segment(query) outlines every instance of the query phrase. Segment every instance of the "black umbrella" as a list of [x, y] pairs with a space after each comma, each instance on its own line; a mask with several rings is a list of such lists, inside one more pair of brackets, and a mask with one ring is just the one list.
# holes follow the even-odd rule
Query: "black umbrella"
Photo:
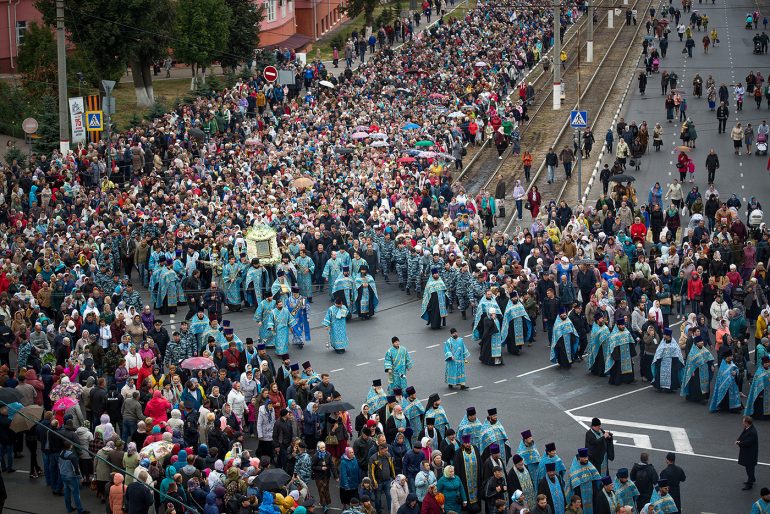
[[340, 147], [335, 147], [334, 149], [335, 153], [340, 154], [345, 154], [345, 155], [353, 153], [354, 150], [352, 148]]
[[580, 259], [575, 261], [574, 260], [574, 264], [579, 265], [583, 264], [588, 265], [595, 265], [599, 262], [593, 259]]
[[621, 174], [615, 175], [610, 178], [611, 181], [620, 183], [625, 182], [632, 182], [636, 180], [637, 179], [633, 176]]
[[261, 490], [272, 490], [279, 489], [286, 485], [291, 478], [283, 469], [277, 468], [270, 468], [265, 470], [258, 475], [255, 480], [256, 486]]
[[335, 412], [353, 410], [356, 408], [348, 402], [340, 401], [334, 401], [326, 403], [320, 405], [317, 411], [319, 415], [324, 414], [337, 413]]
[[7, 404], [20, 401], [22, 397], [22, 394], [14, 388], [2, 387], [0, 390], [0, 403]]
[[196, 128], [193, 128], [188, 130], [188, 135], [189, 133], [190, 138], [194, 139], [201, 140], [201, 141], [205, 139], [205, 135], [204, 131]]

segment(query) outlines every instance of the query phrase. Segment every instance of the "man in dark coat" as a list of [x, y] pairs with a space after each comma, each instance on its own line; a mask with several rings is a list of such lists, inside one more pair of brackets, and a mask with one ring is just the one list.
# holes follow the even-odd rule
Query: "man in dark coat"
[[127, 514], [147, 514], [154, 503], [153, 493], [149, 487], [145, 484], [148, 474], [146, 471], [141, 471], [138, 476], [138, 480], [133, 482], [125, 489], [126, 502], [128, 509]]
[[[482, 461], [478, 448], [472, 445], [470, 435], [467, 434], [462, 436], [462, 445], [460, 451], [457, 452], [454, 458], [454, 465], [456, 474], [460, 479], [468, 495], [468, 512], [480, 512], [480, 502], [483, 496], [482, 481]], [[469, 476], [475, 476], [475, 483], [468, 483]], [[471, 472], [466, 467], [466, 461], [468, 466], [475, 466], [475, 470]], [[475, 491], [475, 496], [470, 493]]]
[[590, 429], [586, 432], [585, 439], [585, 446], [589, 452], [589, 460], [599, 472], [603, 476], [608, 474], [608, 461], [614, 460], [614, 449], [612, 433], [606, 431], [601, 428], [601, 421], [597, 418], [593, 418]]
[[754, 427], [752, 418], [748, 416], [743, 416], [743, 430], [735, 443], [739, 448], [738, 464], [746, 468], [747, 480], [744, 484], [743, 490], [751, 490], [756, 480], [755, 477], [755, 470], [758, 460], [758, 436], [756, 428]]
[[682, 468], [675, 464], [676, 457], [673, 452], [669, 452], [666, 456], [667, 467], [660, 472], [660, 479], [666, 479], [669, 486], [669, 493], [673, 498], [679, 512], [682, 512], [680, 490], [680, 483], [686, 481], [686, 476]]
[[609, 476], [603, 476], [601, 480], [601, 487], [594, 493], [593, 514], [615, 514], [615, 505], [617, 501], [615, 497], [614, 486], [612, 478]]
[[649, 463], [649, 454], [643, 451], [640, 456], [640, 462], [633, 465], [630, 474], [630, 478], [634, 483], [639, 491], [640, 495], [637, 500], [637, 508], [641, 510], [644, 505], [650, 501], [654, 486], [658, 481], [658, 474], [653, 465]]

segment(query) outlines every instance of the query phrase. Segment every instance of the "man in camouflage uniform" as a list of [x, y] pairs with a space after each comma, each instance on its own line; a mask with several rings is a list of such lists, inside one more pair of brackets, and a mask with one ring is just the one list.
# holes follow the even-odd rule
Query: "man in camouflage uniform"
[[397, 240], [396, 248], [394, 248], [393, 257], [395, 264], [396, 273], [398, 277], [399, 287], [401, 290], [405, 290], [405, 286], [408, 276], [408, 259], [410, 252], [406, 245], [405, 246], [404, 237]]
[[395, 246], [393, 241], [391, 238], [391, 229], [388, 227], [382, 237], [377, 239], [377, 244], [379, 248], [380, 263], [380, 267], [386, 282], [389, 282], [389, 272], [390, 272], [394, 262], [394, 258]]
[[414, 288], [419, 297], [421, 289], [422, 269], [423, 262], [421, 252], [421, 245], [416, 245], [418, 246], [410, 248], [409, 254], [407, 258], [407, 271], [406, 292], [407, 296], [411, 294], [410, 289]]
[[462, 266], [456, 278], [456, 282], [455, 289], [458, 301], [459, 308], [462, 314], [462, 319], [467, 319], [466, 311], [473, 301], [473, 285], [475, 281], [473, 275], [470, 273], [468, 261], [462, 263]]
[[475, 279], [472, 283], [471, 290], [471, 296], [472, 298], [471, 303], [474, 308], [476, 308], [480, 302], [481, 298], [485, 296], [486, 292], [489, 288], [489, 284], [484, 278], [484, 274], [480, 271], [476, 273]]
[[447, 298], [448, 311], [452, 313], [457, 299], [456, 289], [457, 281], [459, 274], [459, 269], [448, 261], [444, 263], [444, 267], [440, 271], [440, 276], [447, 288], [446, 294]]
[[139, 313], [143, 309], [141, 296], [138, 291], [135, 291], [131, 282], [128, 282], [122, 294], [121, 300], [125, 303], [127, 309], [133, 305]]
[[[421, 261], [421, 268], [420, 281], [418, 285], [418, 292], [422, 291], [422, 289], [430, 276], [430, 271], [432, 267], [433, 259], [430, 252], [428, 248], [423, 247]], [[443, 263], [439, 263], [439, 269], [443, 268]]]
[[184, 355], [185, 350], [181, 341], [181, 335], [179, 331], [174, 331], [172, 337], [167, 346], [164, 358], [164, 366], [167, 368], [170, 364], [177, 365], [185, 358]]
[[182, 352], [182, 360], [192, 357], [197, 355], [197, 350], [198, 348], [196, 336], [189, 329], [189, 325], [187, 320], [181, 322], [180, 331], [180, 342], [183, 349]]

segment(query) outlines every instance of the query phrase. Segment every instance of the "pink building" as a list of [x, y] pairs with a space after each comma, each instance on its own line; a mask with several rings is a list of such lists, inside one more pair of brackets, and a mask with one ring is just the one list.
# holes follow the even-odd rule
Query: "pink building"
[[25, 30], [33, 21], [42, 26], [42, 15], [34, 6], [36, 0], [0, 0], [0, 37], [0, 73], [17, 73], [17, 67], [16, 62], [20, 47], [23, 43]]
[[348, 18], [340, 11], [340, 7], [343, 3], [342, 0], [296, 0], [296, 16], [297, 32], [317, 39], [336, 26]]
[[260, 46], [265, 47], [284, 47], [298, 50], [311, 41], [310, 37], [297, 33], [297, 26], [295, 18], [295, 0], [255, 0], [263, 5], [264, 11], [264, 17], [260, 31]]

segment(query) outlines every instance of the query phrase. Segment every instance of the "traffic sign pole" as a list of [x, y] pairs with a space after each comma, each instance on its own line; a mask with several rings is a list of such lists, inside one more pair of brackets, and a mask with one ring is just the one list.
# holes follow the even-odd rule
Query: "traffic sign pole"
[[269, 65], [264, 68], [263, 73], [263, 77], [269, 82], [273, 82], [277, 80], [278, 76], [278, 71], [273, 65]]

